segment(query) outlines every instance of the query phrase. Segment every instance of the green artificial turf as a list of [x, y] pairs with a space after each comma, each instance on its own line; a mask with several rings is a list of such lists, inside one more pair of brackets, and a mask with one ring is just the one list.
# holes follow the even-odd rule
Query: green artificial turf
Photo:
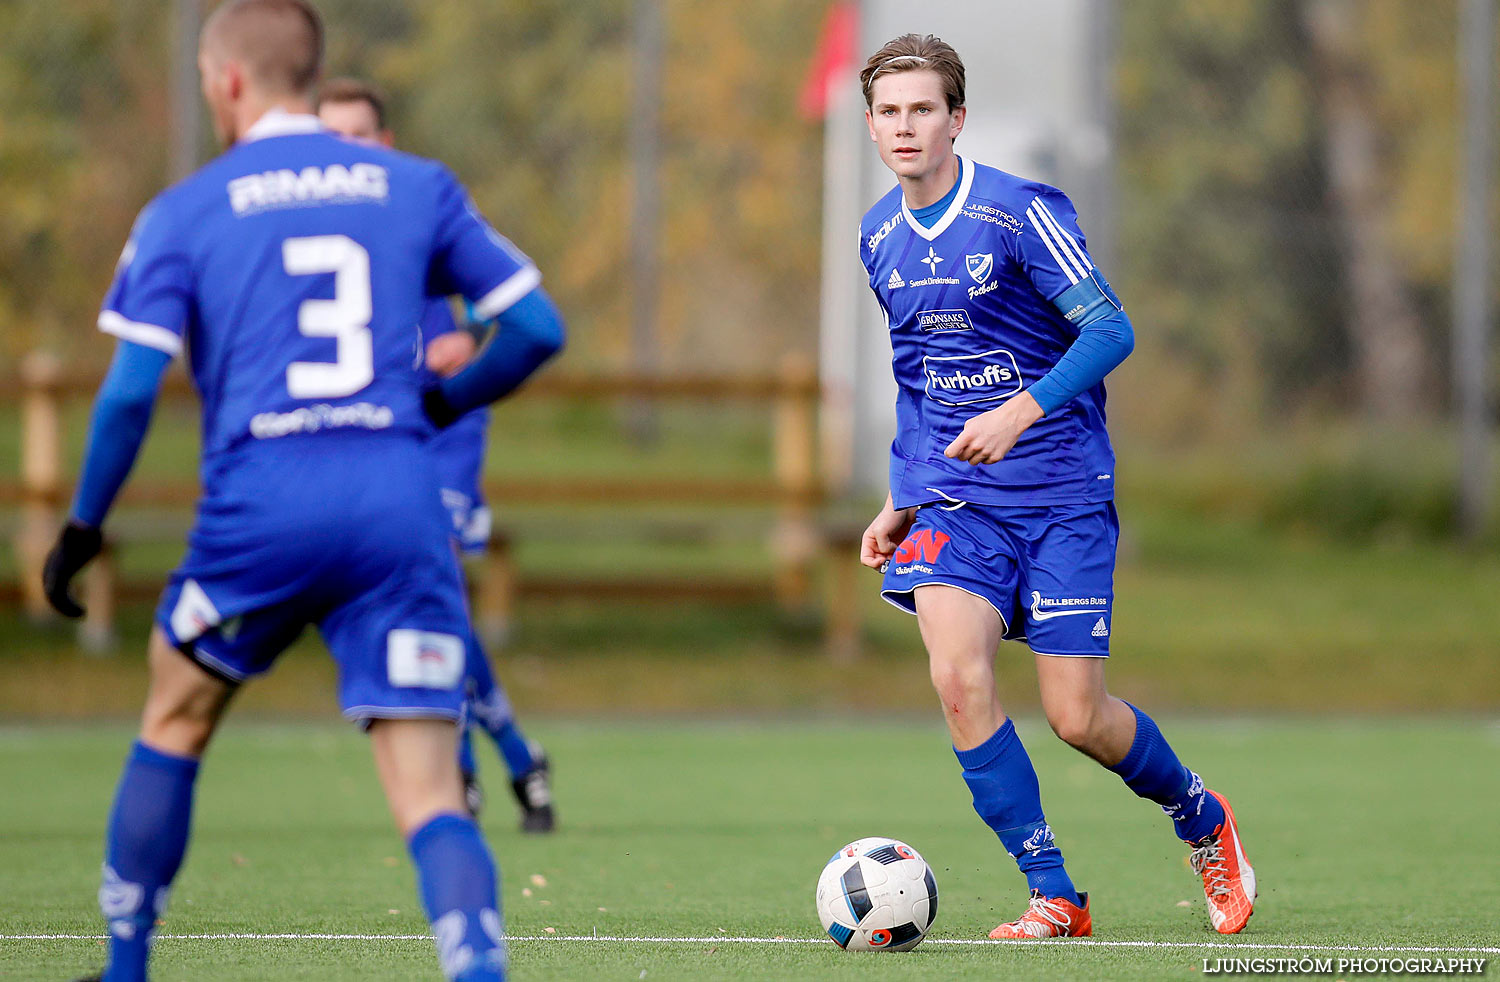
[[[487, 748], [482, 759], [491, 798], [483, 823], [501, 866], [515, 979], [1189, 978], [1236, 945], [1495, 948], [1500, 942], [1492, 913], [1500, 904], [1500, 852], [1494, 844], [1493, 808], [1500, 799], [1500, 724], [1490, 720], [1374, 720], [1166, 719], [1162, 725], [1185, 761], [1233, 801], [1263, 889], [1256, 915], [1243, 935], [1225, 940], [1207, 930], [1202, 895], [1164, 816], [1032, 721], [1020, 725], [1041, 776], [1045, 803], [1076, 882], [1093, 893], [1094, 944], [1073, 946], [964, 945], [1025, 907], [1024, 882], [973, 811], [939, 723], [901, 719], [760, 720], [690, 723], [543, 721], [531, 727], [553, 756], [561, 829], [551, 838], [519, 835], [502, 768]], [[383, 808], [362, 736], [345, 726], [230, 721], [204, 766], [189, 858], [175, 888], [154, 963], [158, 980], [439, 980], [435, 957], [424, 931], [407, 858]], [[93, 903], [105, 816], [130, 733], [124, 728], [34, 725], [0, 732], [0, 979], [67, 979], [102, 962], [101, 925]], [[819, 943], [742, 942], [733, 938], [819, 939], [812, 891], [823, 862], [842, 842], [866, 835], [899, 836], [922, 851], [936, 871], [942, 903], [930, 938], [910, 954], [856, 955]], [[181, 939], [177, 934], [378, 934], [387, 940]], [[1241, 955], [1355, 954], [1250, 948]], [[696, 939], [649, 942], [568, 939], [593, 936]], [[15, 940], [37, 934], [83, 935], [80, 939]], [[1205, 947], [1126, 947], [1121, 941]]]

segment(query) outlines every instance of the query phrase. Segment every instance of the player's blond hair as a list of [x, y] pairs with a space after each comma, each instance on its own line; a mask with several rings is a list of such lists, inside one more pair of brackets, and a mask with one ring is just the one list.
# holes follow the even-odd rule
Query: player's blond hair
[[304, 0], [232, 0], [214, 11], [204, 26], [200, 44], [205, 50], [224, 55], [239, 61], [253, 80], [269, 93], [301, 95], [308, 93], [319, 78], [324, 45], [322, 21], [316, 10]]
[[871, 55], [859, 76], [867, 107], [872, 107], [872, 91], [875, 80], [882, 76], [910, 71], [927, 70], [935, 72], [942, 81], [944, 95], [950, 111], [965, 105], [965, 69], [962, 61], [954, 48], [939, 38], [932, 35], [905, 34], [888, 42]]

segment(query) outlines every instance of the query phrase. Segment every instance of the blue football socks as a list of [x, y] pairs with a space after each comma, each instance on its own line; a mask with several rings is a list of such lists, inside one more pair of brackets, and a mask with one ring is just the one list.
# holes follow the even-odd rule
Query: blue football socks
[[1120, 776], [1134, 793], [1161, 805], [1165, 813], [1173, 819], [1176, 835], [1186, 842], [1197, 842], [1212, 834], [1224, 821], [1224, 811], [1219, 801], [1207, 792], [1200, 777], [1183, 766], [1153, 720], [1138, 708], [1128, 703], [1136, 717], [1136, 731], [1132, 745], [1125, 758], [1109, 768]]
[[109, 818], [105, 862], [98, 901], [110, 929], [109, 964], [103, 976], [105, 982], [141, 982], [145, 979], [150, 948], [157, 918], [165, 912], [169, 890], [185, 854], [189, 833], [195, 781], [198, 769], [198, 760], [163, 753], [136, 741], [127, 759]]
[[489, 731], [499, 750], [513, 779], [519, 778], [532, 770], [539, 763], [532, 743], [524, 736], [512, 718], [508, 720], [497, 729]]
[[1037, 775], [1011, 721], [1007, 720], [985, 743], [969, 750], [954, 749], [971, 792], [976, 813], [995, 831], [1006, 850], [1016, 861], [1031, 888], [1050, 898], [1062, 898], [1074, 904], [1081, 904], [1077, 891], [1064, 868], [1063, 857], [1043, 814]]
[[[509, 700], [495, 679], [487, 656], [479, 640], [471, 630], [468, 640], [467, 667], [470, 689], [467, 710], [470, 725], [479, 724], [491, 736], [514, 781], [530, 771], [539, 763], [533, 746], [518, 727]], [[467, 774], [474, 771], [472, 751], [468, 746], [467, 726], [460, 747], [460, 766]]]
[[474, 822], [467, 817], [446, 813], [435, 816], [410, 836], [408, 846], [418, 873], [420, 896], [431, 921], [443, 972], [452, 982], [499, 982], [505, 977], [506, 947], [497, 897], [496, 872], [491, 854]]

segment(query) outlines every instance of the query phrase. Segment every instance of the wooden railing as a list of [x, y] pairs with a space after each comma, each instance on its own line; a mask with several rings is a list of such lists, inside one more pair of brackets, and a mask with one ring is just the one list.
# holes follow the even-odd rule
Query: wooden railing
[[[525, 531], [500, 525], [476, 581], [475, 617], [481, 630], [492, 636], [504, 634], [518, 597], [582, 597], [669, 601], [687, 599], [718, 601], [773, 599], [785, 610], [822, 609], [829, 654], [841, 660], [853, 659], [859, 651], [851, 532], [821, 521], [824, 499], [817, 460], [817, 414], [820, 392], [815, 373], [805, 360], [787, 359], [778, 373], [759, 376], [648, 377], [543, 375], [524, 389], [525, 400], [619, 401], [633, 404], [731, 402], [767, 408], [772, 416], [772, 469], [764, 478], [657, 477], [629, 474], [579, 480], [543, 477], [486, 479], [486, 495], [500, 506], [536, 504], [593, 504], [627, 509], [655, 505], [679, 505], [772, 508], [775, 514], [772, 538], [773, 571], [769, 578], [732, 577], [706, 570], [689, 578], [626, 579], [562, 575], [550, 578], [519, 574], [513, 560], [513, 540]], [[64, 478], [62, 411], [69, 402], [92, 397], [102, 380], [98, 374], [66, 368], [53, 356], [35, 352], [23, 359], [15, 376], [0, 379], [0, 403], [19, 403], [21, 440], [19, 480], [0, 479], [0, 507], [16, 508], [15, 548], [17, 583], [0, 585], [0, 602], [19, 603], [32, 617], [50, 617], [39, 575], [70, 491]], [[162, 583], [121, 582], [112, 553], [129, 545], [115, 540], [78, 584], [89, 613], [81, 629], [83, 642], [97, 648], [109, 645], [119, 599], [148, 600]], [[199, 493], [196, 481], [141, 478], [128, 482], [119, 505], [187, 510]], [[180, 404], [195, 399], [187, 380], [174, 371], [163, 385], [161, 399]], [[824, 589], [817, 589], [816, 565], [828, 556]]]

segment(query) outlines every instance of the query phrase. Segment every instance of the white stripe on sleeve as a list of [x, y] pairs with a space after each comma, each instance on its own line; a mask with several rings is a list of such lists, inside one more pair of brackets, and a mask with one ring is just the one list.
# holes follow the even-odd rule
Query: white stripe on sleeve
[[1052, 255], [1061, 271], [1067, 276], [1071, 283], [1076, 285], [1081, 280], [1081, 275], [1075, 271], [1069, 260], [1065, 260], [1054, 243], [1047, 229], [1038, 215], [1034, 207], [1028, 207], [1027, 212], [1028, 218], [1044, 244]]
[[534, 266], [529, 266], [520, 270], [494, 288], [482, 298], [474, 303], [475, 314], [482, 321], [487, 321], [499, 315], [540, 285], [542, 277], [538, 268]]
[[101, 331], [119, 338], [164, 352], [170, 356], [175, 357], [181, 354], [183, 346], [182, 338], [166, 328], [156, 325], [131, 321], [115, 311], [106, 309], [100, 312], [97, 324]]
[[1093, 267], [1091, 261], [1083, 249], [1065, 228], [1063, 228], [1042, 200], [1038, 198], [1035, 203], [1043, 218], [1060, 238], [1060, 242], [1064, 250], [1071, 256], [1075, 256], [1081, 264], [1081, 272], [1085, 274]]

